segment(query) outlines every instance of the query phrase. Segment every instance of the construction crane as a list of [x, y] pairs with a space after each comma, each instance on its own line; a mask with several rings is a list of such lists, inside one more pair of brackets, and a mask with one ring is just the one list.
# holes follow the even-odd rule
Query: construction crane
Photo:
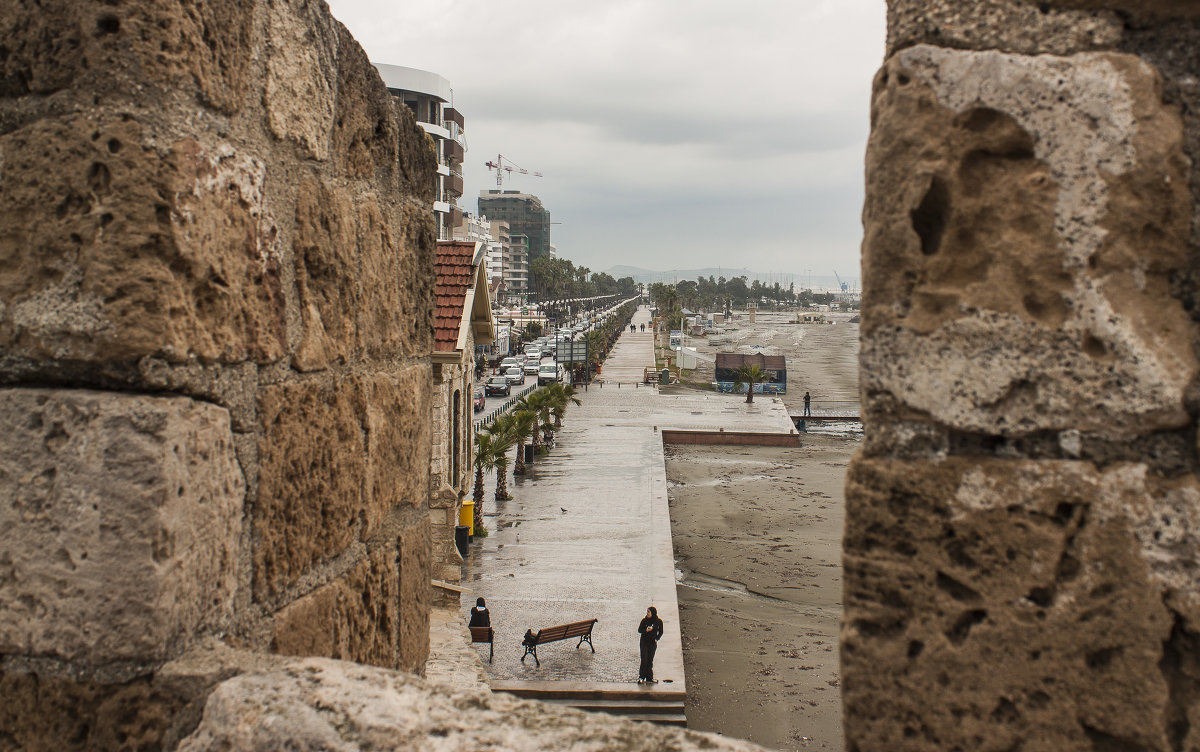
[[485, 163], [489, 170], [495, 170], [496, 174], [496, 185], [501, 186], [505, 172], [511, 177], [514, 172], [523, 175], [531, 175], [535, 177], [543, 177], [542, 172], [530, 171], [520, 167], [511, 161], [498, 154], [495, 161], [489, 161]]
[[834, 270], [835, 277], [838, 281], [841, 292], [844, 296], [848, 291], [848, 284], [840, 279], [840, 275]]

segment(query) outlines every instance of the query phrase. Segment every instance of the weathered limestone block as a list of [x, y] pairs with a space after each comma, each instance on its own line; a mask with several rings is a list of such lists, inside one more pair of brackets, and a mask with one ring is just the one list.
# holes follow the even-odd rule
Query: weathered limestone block
[[362, 536], [364, 540], [375, 534], [388, 514], [399, 507], [416, 508], [425, 505], [428, 484], [428, 453], [431, 442], [429, 422], [423, 418], [429, 414], [428, 404], [430, 391], [429, 370], [426, 366], [413, 366], [394, 375], [381, 373], [365, 379], [362, 386], [365, 393], [366, 457], [369, 495], [366, 501]]
[[300, 344], [293, 359], [293, 367], [303, 371], [321, 370], [336, 362], [347, 363], [355, 353], [357, 341], [356, 318], [361, 307], [359, 268], [353, 200], [348, 191], [310, 177], [301, 183], [297, 196], [296, 221], [293, 238], [295, 274], [303, 327]]
[[200, 727], [179, 746], [180, 752], [236, 752], [267, 749], [356, 751], [377, 749], [449, 752], [456, 750], [609, 750], [625, 752], [722, 750], [749, 752], [762, 749], [756, 745], [704, 733], [662, 727], [518, 699], [506, 695], [434, 684], [403, 673], [321, 659], [306, 659], [275, 672], [243, 675], [222, 683], [209, 697]]
[[227, 145], [207, 146], [191, 140], [153, 146], [139, 122], [115, 115], [42, 120], [0, 137], [0, 161], [5, 167], [0, 194], [0, 357], [25, 359], [48, 369], [58, 363], [130, 363], [150, 355], [175, 363], [196, 359], [208, 362], [269, 361], [282, 355], [286, 336], [274, 222], [263, 209], [264, 163]]
[[229, 114], [238, 111], [247, 89], [252, 51], [257, 42], [254, 33], [254, 4], [229, 0], [197, 2], [174, 2], [167, 0], [122, 5], [55, 0], [40, 3], [6, 2], [0, 15], [0, 38], [4, 39], [6, 54], [0, 58], [0, 97], [18, 97], [30, 94], [46, 94], [75, 87], [90, 100], [94, 92], [109, 94], [114, 86], [132, 93], [134, 85], [143, 90], [149, 84], [165, 90], [196, 89], [201, 101]]
[[303, 0], [271, 3], [268, 9], [267, 77], [263, 100], [269, 126], [275, 137], [295, 142], [307, 157], [321, 161], [328, 160], [337, 95], [338, 26], [324, 5]]
[[409, 359], [430, 351], [433, 314], [428, 302], [432, 293], [432, 220], [428, 211], [408, 204], [399, 209], [386, 209], [374, 194], [357, 192], [310, 178], [303, 183], [298, 198], [294, 241], [296, 276], [303, 327], [301, 342], [292, 365], [303, 371], [318, 370], [357, 358], [385, 359]]
[[400, 602], [399, 559], [395, 546], [385, 546], [376, 550], [342, 577], [293, 602], [276, 616], [271, 650], [284, 655], [329, 657], [395, 669], [400, 664], [398, 647], [400, 610], [408, 605]]
[[363, 303], [358, 310], [359, 343], [366, 356], [377, 359], [410, 359], [424, 356], [432, 350], [433, 315], [431, 303], [434, 283], [433, 260], [436, 248], [432, 216], [427, 206], [408, 200], [398, 208], [390, 208], [373, 196], [367, 196], [358, 204], [357, 221], [358, 241], [362, 267]]
[[1087, 51], [1111, 49], [1121, 40], [1124, 25], [1119, 15], [1111, 12], [1065, 8], [1066, 3], [1038, 3], [1027, 0], [973, 0], [969, 3], [952, 0], [888, 0], [888, 54], [919, 43], [958, 48], [987, 49], [1026, 54], [1046, 53], [1064, 55]]
[[254, 510], [254, 596], [261, 601], [275, 598], [314, 565], [341, 553], [355, 538], [364, 504], [364, 485], [367, 465], [362, 435], [363, 393], [353, 380], [311, 381], [265, 387], [260, 392], [258, 410], [260, 424], [258, 492]]
[[[370, 62], [366, 54], [343, 25], [335, 22], [337, 37], [337, 93], [332, 140], [334, 163], [342, 174], [356, 178], [374, 178], [386, 184], [395, 180], [400, 136], [397, 113], [400, 108], [388, 94], [378, 72]], [[428, 139], [415, 123], [411, 123], [404, 135], [405, 139]], [[434, 166], [431, 162], [427, 175], [433, 172]]]
[[860, 749], [1007, 749], [1035, 740], [1042, 749], [1192, 749], [1200, 720], [1200, 577], [1193, 560], [1200, 541], [1200, 482], [1193, 476], [1173, 480], [1149, 474], [1142, 464], [1122, 464], [1099, 469], [1089, 463], [957, 458], [934, 462], [857, 459], [852, 466], [847, 489], [845, 611], [842, 652], [848, 747]]
[[100, 668], [120, 661], [150, 663], [170, 659], [200, 632], [223, 627], [231, 614], [244, 492], [243, 478], [235, 454], [228, 414], [223, 408], [178, 397], [152, 397], [76, 390], [0, 389], [0, 634], [0, 653], [52, 657]]
[[401, 615], [399, 629], [400, 669], [416, 673], [422, 672], [429, 653], [429, 616], [432, 598], [430, 583], [432, 568], [430, 529], [427, 516], [402, 531], [396, 542], [400, 552], [400, 597], [406, 608]]
[[1097, 10], [1118, 10], [1140, 19], [1200, 18], [1200, 7], [1192, 0], [1053, 0], [1046, 5], [1068, 8], [1075, 8]]
[[1170, 293], [1171, 276], [1186, 267], [1190, 209], [1180, 116], [1162, 104], [1156, 72], [1135, 57], [1115, 54], [1028, 57], [917, 46], [894, 55], [876, 79], [868, 160], [868, 190], [865, 210], [863, 335], [860, 361], [871, 420], [887, 424], [898, 415], [923, 415], [954, 430], [1008, 436], [1071, 429], [1098, 436], [1120, 438], [1180, 427], [1190, 422], [1183, 394], [1197, 373], [1188, 315]]

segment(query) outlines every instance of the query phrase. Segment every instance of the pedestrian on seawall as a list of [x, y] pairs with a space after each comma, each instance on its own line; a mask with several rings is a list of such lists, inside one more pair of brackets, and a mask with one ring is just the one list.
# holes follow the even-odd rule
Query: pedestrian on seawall
[[663, 622], [657, 615], [656, 607], [650, 606], [647, 611], [646, 615], [641, 621], [637, 630], [640, 637], [640, 648], [641, 660], [638, 683], [644, 683], [651, 684], [656, 683], [653, 677], [653, 661], [657, 646], [657, 642], [663, 635]]
[[804, 395], [803, 402], [803, 413], [805, 417], [811, 416], [811, 400], [810, 393], [806, 391]]

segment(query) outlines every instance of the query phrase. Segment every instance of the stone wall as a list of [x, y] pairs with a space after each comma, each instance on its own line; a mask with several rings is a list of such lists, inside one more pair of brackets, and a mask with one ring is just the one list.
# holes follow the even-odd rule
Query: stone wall
[[[457, 584], [461, 582], [463, 559], [456, 546], [454, 537], [463, 499], [470, 492], [473, 479], [473, 456], [474, 438], [472, 401], [474, 336], [469, 330], [465, 349], [457, 352], [458, 363], [441, 362], [434, 365], [432, 425], [433, 444], [430, 471], [429, 515], [434, 576], [441, 581]], [[458, 413], [458, 477], [453, 474], [453, 395], [457, 391], [460, 395]], [[434, 601], [443, 605], [458, 606], [458, 594], [434, 588]]]
[[161, 667], [213, 638], [254, 651], [332, 657], [418, 672], [426, 659], [430, 568], [428, 517], [432, 222], [428, 209], [435, 161], [428, 140], [405, 109], [396, 107], [361, 49], [321, 2], [179, 2], [136, 0], [122, 3], [0, 2], [0, 746], [76, 748], [156, 747], [208, 680], [167, 681]]
[[1200, 481], [1197, 477], [1197, 274], [1200, 245], [1200, 16], [1196, 3], [1162, 1], [890, 0], [887, 59], [874, 84], [867, 165], [861, 369], [866, 439], [848, 477], [843, 677], [847, 747], [852, 750], [980, 749], [1200, 750]]

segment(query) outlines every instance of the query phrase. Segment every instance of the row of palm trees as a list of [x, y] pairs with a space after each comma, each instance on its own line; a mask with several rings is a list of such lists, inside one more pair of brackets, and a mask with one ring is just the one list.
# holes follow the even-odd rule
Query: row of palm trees
[[474, 526], [477, 531], [482, 529], [482, 506], [485, 494], [484, 477], [488, 471], [497, 470], [495, 497], [497, 501], [511, 500], [507, 485], [510, 460], [509, 452], [513, 447], [517, 448], [513, 470], [514, 475], [525, 475], [524, 446], [531, 441], [536, 454], [549, 444], [555, 431], [560, 429], [569, 404], [581, 404], [574, 386], [554, 383], [516, 399], [512, 410], [497, 417], [476, 433], [474, 453], [475, 477], [473, 498], [474, 502]]

